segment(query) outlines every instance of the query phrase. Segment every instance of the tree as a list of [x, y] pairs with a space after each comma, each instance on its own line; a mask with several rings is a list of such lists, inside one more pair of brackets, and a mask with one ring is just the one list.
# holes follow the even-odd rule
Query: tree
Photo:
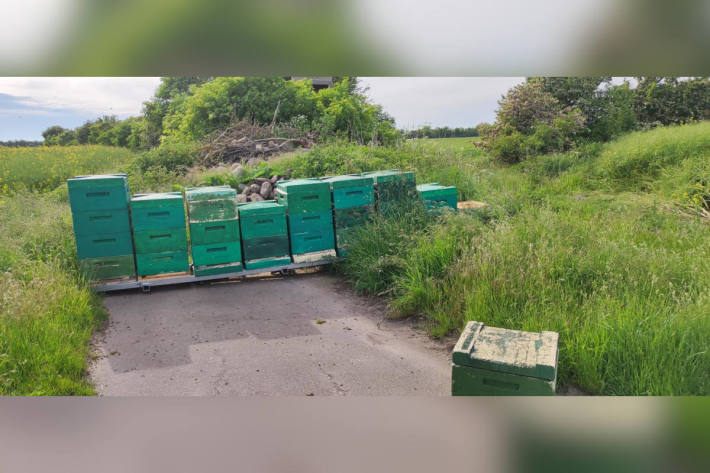
[[45, 141], [45, 144], [53, 144], [57, 137], [68, 130], [60, 126], [56, 125], [48, 128], [41, 133]]

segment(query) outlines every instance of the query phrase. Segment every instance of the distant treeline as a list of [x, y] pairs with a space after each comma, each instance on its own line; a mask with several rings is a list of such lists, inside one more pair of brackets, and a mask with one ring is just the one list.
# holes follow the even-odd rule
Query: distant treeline
[[39, 141], [15, 140], [9, 141], [0, 141], [0, 147], [31, 147], [42, 146], [44, 142]]
[[406, 138], [439, 138], [462, 137], [475, 137], [479, 136], [477, 127], [460, 128], [438, 127], [433, 128], [429, 126], [425, 126], [415, 130], [401, 131]]

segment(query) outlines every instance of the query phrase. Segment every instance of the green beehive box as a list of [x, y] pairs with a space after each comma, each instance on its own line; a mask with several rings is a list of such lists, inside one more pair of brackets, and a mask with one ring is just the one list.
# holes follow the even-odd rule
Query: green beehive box
[[136, 260], [137, 272], [139, 276], [147, 276], [167, 273], [180, 272], [185, 272], [189, 270], [188, 251], [176, 251], [174, 252], [164, 252], [156, 253], [136, 254]]
[[222, 264], [218, 265], [198, 266], [194, 267], [194, 273], [196, 277], [205, 276], [209, 276], [223, 274], [237, 273], [243, 271], [243, 267], [241, 262], [232, 262], [234, 263]]
[[373, 178], [375, 182], [375, 192], [378, 212], [385, 213], [400, 206], [404, 202], [415, 201], [418, 197], [416, 190], [415, 178], [413, 172], [404, 172], [397, 170], [387, 170], [385, 171], [377, 171], [362, 174]]
[[124, 209], [128, 207], [129, 194], [127, 178], [125, 174], [113, 174], [109, 175], [94, 175], [78, 176], [67, 180], [68, 191], [70, 200], [70, 205], [72, 212], [113, 209]]
[[240, 240], [239, 219], [232, 219], [230, 220], [215, 221], [195, 223], [190, 223], [190, 237], [192, 245], [206, 245], [215, 243], [236, 241]]
[[307, 232], [290, 234], [291, 252], [294, 254], [300, 254], [323, 251], [331, 249], [335, 249], [334, 232], [332, 226], [331, 228], [320, 230], [314, 230]]
[[218, 265], [236, 262], [240, 262], [242, 258], [241, 251], [241, 244], [239, 240], [234, 241], [215, 243], [204, 245], [192, 245], [192, 251], [193, 263], [195, 266]]
[[134, 232], [134, 241], [136, 253], [155, 253], [173, 251], [187, 251], [187, 238], [185, 228], [167, 229], [143, 230]]
[[556, 384], [558, 348], [558, 333], [545, 331], [534, 333], [490, 327], [478, 322], [468, 322], [453, 351], [452, 358], [452, 395], [554, 395]]
[[234, 219], [238, 218], [237, 202], [236, 199], [214, 199], [212, 200], [196, 200], [187, 202], [189, 221], [193, 223]]
[[130, 232], [121, 232], [123, 233], [108, 234], [76, 235], [77, 254], [79, 258], [113, 257], [123, 255], [131, 254], [134, 252], [133, 247], [132, 237]]
[[333, 228], [333, 214], [330, 210], [325, 212], [309, 213], [303, 213], [288, 216], [289, 228], [289, 232], [293, 234], [305, 233], [311, 231], [325, 231]]
[[228, 186], [211, 186], [209, 187], [190, 187], [185, 190], [185, 197], [187, 202], [188, 212], [188, 219], [192, 223], [238, 219], [237, 203], [236, 199], [237, 195], [235, 190]]
[[443, 207], [449, 207], [456, 211], [457, 205], [457, 189], [453, 186], [443, 186], [436, 183], [428, 183], [416, 187], [422, 201], [428, 209], [439, 209]]
[[245, 261], [245, 266], [247, 270], [261, 269], [276, 268], [290, 264], [291, 260], [290, 256], [284, 256], [282, 257], [270, 258], [266, 258], [257, 260], [253, 260]]
[[282, 235], [287, 237], [287, 232], [286, 211], [284, 206], [274, 201], [263, 201], [241, 204], [239, 204], [239, 208], [241, 235], [243, 240], [275, 236]]
[[72, 213], [73, 225], [75, 235], [89, 236], [100, 234], [130, 233], [131, 229], [128, 208], [122, 209], [113, 209], [82, 211]]
[[310, 213], [328, 211], [332, 209], [330, 185], [323, 180], [312, 178], [310, 179], [299, 179], [287, 181], [282, 181], [277, 183], [276, 194], [277, 201], [286, 207], [289, 215], [300, 213]]
[[355, 207], [375, 205], [374, 181], [372, 177], [365, 176], [354, 174], [328, 178], [323, 181], [330, 183], [334, 209], [343, 209]]
[[157, 229], [164, 229], [185, 228], [185, 220], [184, 203], [182, 195], [180, 192], [140, 194], [134, 195], [130, 202], [132, 222], [134, 231]]
[[344, 209], [336, 209], [334, 212], [334, 223], [336, 228], [346, 228], [362, 226], [368, 222], [374, 215], [374, 207], [370, 206], [365, 207], [360, 207]]
[[276, 236], [248, 239], [243, 240], [244, 258], [245, 261], [276, 257], [279, 258], [290, 255], [288, 235], [279, 235]]
[[135, 277], [136, 274], [133, 254], [108, 257], [79, 259], [79, 266], [82, 273], [87, 279], [97, 281]]
[[236, 191], [226, 184], [222, 186], [189, 187], [185, 188], [185, 198], [188, 202], [205, 200], [226, 199], [235, 199], [237, 196]]

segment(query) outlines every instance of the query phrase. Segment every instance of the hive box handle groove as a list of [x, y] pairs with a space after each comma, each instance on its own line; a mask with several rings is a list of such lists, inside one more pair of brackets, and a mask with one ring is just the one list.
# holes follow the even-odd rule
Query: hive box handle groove
[[97, 197], [108, 196], [109, 194], [109, 192], [90, 192], [86, 193], [87, 198], [88, 197]]
[[211, 231], [220, 230], [224, 230], [226, 226], [222, 225], [218, 225], [220, 226], [215, 226], [205, 227], [205, 231]]
[[109, 238], [107, 239], [98, 239], [92, 241], [95, 243], [107, 243], [116, 242], [116, 238]]
[[169, 238], [172, 236], [170, 234], [164, 234], [160, 235], [152, 235], [151, 234], [150, 239]]
[[149, 212], [148, 215], [152, 217], [159, 216], [169, 215], [169, 212], [167, 211], [162, 211], [158, 212]]
[[108, 220], [112, 218], [112, 217], [110, 214], [108, 215], [91, 216], [90, 215], [89, 220], [93, 221], [100, 220]]
[[218, 247], [216, 248], [208, 248], [207, 250], [208, 254], [210, 252], [217, 252], [226, 251], [227, 249], [227, 247]]

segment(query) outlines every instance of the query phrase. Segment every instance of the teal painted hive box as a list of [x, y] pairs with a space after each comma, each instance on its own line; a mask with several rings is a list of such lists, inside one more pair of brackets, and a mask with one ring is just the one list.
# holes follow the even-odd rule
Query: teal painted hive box
[[384, 170], [365, 173], [361, 174], [364, 176], [372, 177], [374, 181], [375, 185], [376, 207], [378, 212], [386, 214], [391, 211], [416, 201], [418, 197], [416, 190], [415, 176], [413, 172], [405, 172], [397, 170]]
[[450, 208], [456, 211], [457, 207], [457, 189], [453, 186], [443, 186], [436, 183], [430, 183], [419, 185], [416, 188], [424, 205], [429, 209], [436, 210], [446, 207]]
[[93, 280], [103, 280], [135, 277], [134, 251], [129, 210], [129, 190], [126, 174], [77, 176], [67, 180], [75, 239], [80, 269], [86, 278]]
[[134, 195], [130, 202], [136, 250], [136, 268], [139, 276], [149, 276], [168, 273], [189, 271], [189, 262], [186, 231], [185, 208], [182, 193], [178, 192], [139, 194]]
[[315, 178], [311, 179], [300, 179], [278, 182], [276, 189], [276, 200], [285, 207], [289, 215], [293, 215], [299, 213], [308, 213], [330, 211], [332, 207], [330, 186], [327, 182]]
[[243, 203], [238, 206], [245, 269], [264, 269], [291, 263], [286, 215], [286, 210], [284, 206], [274, 201], [260, 201], [262, 202]]
[[228, 186], [211, 186], [209, 187], [188, 187], [185, 191], [185, 198], [187, 202], [188, 216], [191, 223], [214, 221], [229, 220], [238, 218], [237, 203], [236, 199], [237, 195], [235, 190]]
[[184, 204], [183, 195], [179, 192], [170, 192], [168, 193], [161, 193], [139, 194], [134, 195], [130, 202], [133, 231], [146, 230], [167, 229], [186, 228]]
[[94, 175], [78, 176], [67, 180], [67, 184], [70, 201], [70, 205], [72, 212], [88, 211], [112, 209], [123, 209], [127, 208], [129, 197], [129, 190], [126, 174], [112, 174], [110, 175]]
[[558, 333], [546, 331], [535, 333], [489, 327], [479, 322], [468, 322], [452, 353], [452, 395], [554, 395], [556, 386], [558, 351]]
[[212, 275], [238, 272], [242, 270], [242, 250], [236, 190], [228, 186], [210, 186], [208, 187], [190, 187], [185, 190], [185, 198], [187, 202], [191, 247], [195, 275]]
[[344, 209], [357, 207], [370, 206], [375, 205], [375, 200], [374, 181], [372, 177], [355, 174], [327, 178], [323, 180], [330, 184], [334, 209]]

